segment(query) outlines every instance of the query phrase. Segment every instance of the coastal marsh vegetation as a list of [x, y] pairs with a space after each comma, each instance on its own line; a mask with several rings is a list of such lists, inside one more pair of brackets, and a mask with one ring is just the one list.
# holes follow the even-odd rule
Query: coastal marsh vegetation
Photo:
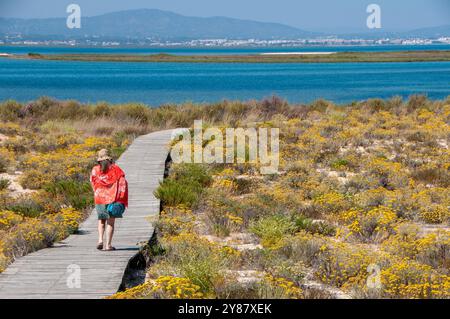
[[[64, 110], [59, 119], [45, 117], [45, 110], [51, 114], [50, 100], [44, 99], [34, 104], [22, 105], [12, 101], [0, 104], [0, 165], [0, 272], [4, 270], [14, 259], [39, 249], [51, 246], [55, 242], [63, 239], [77, 230], [79, 224], [91, 211], [93, 204], [92, 189], [88, 181], [90, 170], [95, 163], [96, 152], [101, 148], [106, 147], [111, 149], [116, 157], [120, 155], [138, 133], [128, 131], [123, 127], [116, 126], [116, 132], [106, 132], [98, 126], [85, 129], [82, 124], [66, 121], [68, 112]], [[112, 127], [113, 123], [108, 123]]]
[[108, 54], [55, 54], [47, 55], [35, 53], [30, 53], [27, 55], [18, 55], [12, 56], [9, 58], [69, 61], [128, 62], [157, 62], [162, 63], [166, 62], [195, 63], [346, 63], [369, 62], [413, 62], [436, 61], [450, 61], [450, 51], [442, 50], [423, 50], [421, 51], [374, 52], [337, 52], [329, 54], [297, 54], [237, 55], [173, 55], [164, 53], [148, 55], [130, 55]]
[[[176, 127], [190, 127], [198, 119], [221, 128], [254, 126], [280, 128], [280, 169], [277, 175], [260, 175], [258, 165], [238, 164], [172, 164], [168, 177], [155, 193], [164, 204], [157, 226], [158, 249], [153, 248], [146, 283], [115, 295], [110, 298], [419, 298], [450, 298], [450, 156], [448, 143], [450, 139], [450, 100], [431, 101], [422, 96], [413, 96], [409, 99], [372, 100], [340, 106], [321, 100], [308, 105], [290, 105], [278, 97], [257, 101], [226, 101], [206, 105], [182, 104], [149, 108], [140, 104], [109, 105], [105, 103], [83, 105], [73, 101], [59, 102], [46, 98], [24, 105], [11, 101], [0, 104], [0, 167], [8, 177], [20, 171], [17, 179], [23, 188], [20, 196], [8, 186], [1, 191], [0, 212], [0, 256], [5, 266], [16, 257], [46, 246], [72, 232], [90, 206], [88, 190], [84, 185], [97, 148], [107, 145], [119, 155], [136, 136], [155, 130]], [[366, 284], [373, 278], [378, 285]]]
[[[112, 298], [146, 297], [158, 298], [162, 292], [154, 293], [159, 281], [168, 276], [187, 279], [204, 298], [450, 298], [450, 212], [449, 165], [450, 101], [430, 101], [416, 95], [405, 102], [397, 98], [388, 101], [374, 100], [340, 108], [324, 100], [295, 111], [288, 107], [264, 120], [239, 123], [252, 125], [281, 128], [281, 166], [279, 174], [263, 177], [256, 166], [242, 164], [210, 165], [198, 164], [173, 165], [167, 181], [189, 185], [189, 179], [179, 179], [180, 171], [191, 172], [195, 171], [210, 175], [212, 180], [204, 184], [195, 200], [181, 197], [174, 205], [165, 205], [157, 226], [162, 253], [155, 256], [149, 268], [144, 292], [137, 296], [125, 291]], [[164, 194], [171, 183], [163, 182], [156, 194]], [[167, 290], [163, 296], [170, 298], [179, 298]]]

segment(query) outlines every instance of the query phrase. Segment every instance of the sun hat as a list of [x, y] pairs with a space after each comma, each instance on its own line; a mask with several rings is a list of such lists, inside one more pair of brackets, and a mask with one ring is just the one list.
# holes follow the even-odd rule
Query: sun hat
[[97, 162], [99, 162], [105, 160], [112, 160], [112, 158], [109, 154], [108, 150], [106, 149], [101, 149], [98, 153]]

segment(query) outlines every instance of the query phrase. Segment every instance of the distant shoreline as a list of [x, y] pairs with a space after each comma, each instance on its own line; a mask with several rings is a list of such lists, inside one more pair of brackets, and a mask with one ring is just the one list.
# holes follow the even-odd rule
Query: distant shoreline
[[274, 52], [260, 53], [260, 55], [328, 55], [338, 53], [336, 52], [321, 52], [317, 51], [319, 52]]
[[46, 54], [30, 53], [27, 55], [17, 55], [3, 56], [4, 58], [17, 59], [40, 60], [67, 61], [106, 62], [145, 62], [198, 63], [355, 63], [388, 62], [427, 62], [450, 61], [450, 50], [428, 50], [426, 51], [398, 51], [376, 52], [277, 52], [265, 54], [233, 55], [173, 55], [164, 53], [147, 55], [97, 54]]

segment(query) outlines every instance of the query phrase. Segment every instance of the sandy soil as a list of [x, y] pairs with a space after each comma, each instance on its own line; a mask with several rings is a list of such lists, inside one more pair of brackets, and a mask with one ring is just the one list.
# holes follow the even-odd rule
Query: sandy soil
[[18, 181], [22, 173], [16, 170], [15, 174], [10, 174], [4, 173], [0, 174], [0, 179], [6, 179], [10, 181], [10, 184], [8, 188], [12, 197], [18, 197], [25, 194], [28, 194], [36, 192], [35, 190], [25, 189], [20, 185]]

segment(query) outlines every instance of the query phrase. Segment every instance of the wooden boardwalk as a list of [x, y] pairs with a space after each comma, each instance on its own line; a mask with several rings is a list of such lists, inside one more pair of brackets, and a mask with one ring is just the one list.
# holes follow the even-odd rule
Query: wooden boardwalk
[[[121, 284], [124, 272], [130, 259], [139, 251], [139, 244], [148, 242], [153, 234], [153, 227], [148, 217], [158, 216], [160, 208], [160, 202], [154, 197], [153, 192], [164, 175], [165, 163], [169, 150], [168, 145], [170, 141], [172, 130], [153, 133], [137, 138], [117, 162], [125, 172], [129, 185], [129, 207], [123, 218], [116, 221], [116, 230], [113, 243], [117, 250], [110, 252], [99, 251], [95, 248], [97, 241], [97, 217], [94, 211], [81, 226], [79, 233], [71, 236], [50, 248], [40, 250], [18, 259], [12, 264], [0, 276], [0, 299], [44, 298], [61, 299], [101, 298], [116, 293]], [[79, 287], [76, 278], [79, 269]]]

